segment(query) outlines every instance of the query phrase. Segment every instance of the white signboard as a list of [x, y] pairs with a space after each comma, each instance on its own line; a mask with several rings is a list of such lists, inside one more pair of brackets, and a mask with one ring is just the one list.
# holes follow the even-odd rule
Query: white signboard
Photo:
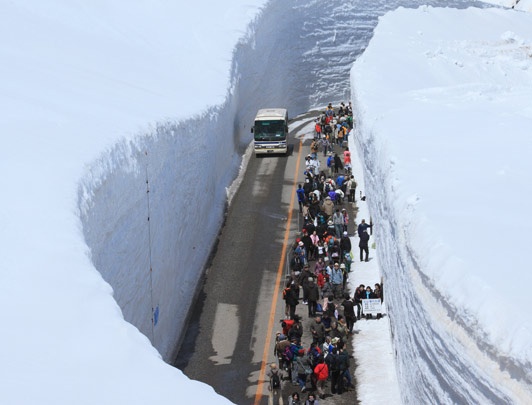
[[376, 315], [380, 313], [382, 314], [383, 312], [382, 306], [381, 299], [362, 299], [362, 310], [363, 314], [367, 315], [371, 314], [372, 315]]

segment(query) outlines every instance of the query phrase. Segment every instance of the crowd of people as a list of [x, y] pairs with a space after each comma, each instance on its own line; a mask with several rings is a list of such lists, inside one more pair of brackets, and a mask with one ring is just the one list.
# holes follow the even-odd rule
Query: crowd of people
[[[376, 284], [374, 289], [361, 284], [351, 296], [346, 289], [346, 283], [353, 266], [354, 259], [348, 228], [350, 221], [347, 202], [355, 203], [357, 184], [351, 172], [351, 157], [346, 141], [353, 126], [351, 105], [342, 104], [336, 112], [331, 105], [316, 119], [316, 130], [310, 153], [305, 160], [304, 184], [298, 184], [297, 195], [302, 222], [301, 236], [295, 240], [290, 261], [290, 273], [287, 277], [283, 292], [285, 304], [285, 317], [280, 322], [283, 331], [277, 331], [274, 352], [278, 363], [272, 363], [268, 372], [270, 403], [284, 404], [282, 396], [283, 380], [289, 381], [300, 389], [288, 398], [288, 404], [318, 404], [319, 398], [323, 398], [328, 386], [331, 394], [339, 395], [353, 387], [347, 343], [353, 332], [354, 324], [364, 316], [361, 304], [364, 298], [382, 298], [382, 285]], [[360, 261], [368, 261], [368, 249], [369, 233], [373, 227], [363, 219], [356, 229], [359, 236]], [[303, 327], [302, 316], [296, 312], [300, 303], [307, 306], [307, 314], [311, 321], [308, 327]], [[318, 155], [321, 148], [327, 158], [327, 172], [322, 170]], [[308, 392], [307, 398], [304, 402], [299, 395]], [[304, 335], [307, 342], [306, 348], [302, 343]]]

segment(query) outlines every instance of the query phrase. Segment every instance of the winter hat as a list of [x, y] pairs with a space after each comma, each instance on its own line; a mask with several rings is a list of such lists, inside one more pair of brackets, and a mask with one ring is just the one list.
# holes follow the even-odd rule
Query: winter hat
[[334, 345], [338, 343], [340, 339], [338, 337], [334, 337], [331, 341], [332, 344]]
[[346, 267], [344, 263], [343, 262], [340, 266], [341, 269], [345, 269]]
[[333, 223], [330, 219], [328, 222], [328, 225], [333, 225]]
[[299, 246], [304, 246], [304, 244], [301, 240], [299, 243]]
[[329, 200], [330, 200], [332, 199], [328, 196], [324, 199]]
[[324, 259], [325, 262], [329, 261], [329, 257], [327, 256], [325, 256]]
[[271, 369], [276, 369], [277, 367], [278, 366], [274, 363], [273, 362], [270, 366]]
[[343, 234], [345, 236], [349, 235], [348, 234], [347, 231], [344, 231]]

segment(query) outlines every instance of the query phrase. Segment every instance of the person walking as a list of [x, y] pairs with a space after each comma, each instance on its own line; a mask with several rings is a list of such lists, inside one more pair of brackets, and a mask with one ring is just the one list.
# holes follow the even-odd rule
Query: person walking
[[333, 222], [335, 229], [335, 235], [337, 238], [341, 238], [342, 236], [344, 220], [343, 216], [338, 208], [336, 210], [333, 216]]
[[321, 138], [322, 128], [320, 124], [318, 123], [316, 123], [315, 126], [316, 136], [315, 134], [315, 139], [319, 139]]
[[326, 157], [328, 152], [328, 150], [330, 146], [328, 138], [328, 135], [325, 135], [321, 140], [321, 145], [323, 149], [323, 157]]
[[342, 345], [339, 351], [338, 358], [338, 377], [336, 381], [336, 385], [335, 389], [337, 394], [341, 395], [345, 391], [344, 380], [344, 376], [349, 367], [349, 358], [347, 353]]
[[346, 188], [348, 192], [348, 201], [352, 203], [356, 202], [356, 190], [357, 184], [355, 180], [353, 175], [351, 175], [349, 180], [347, 182], [347, 186]]
[[[364, 261], [368, 262], [370, 260], [368, 259], [369, 253], [369, 249], [368, 245], [369, 241], [369, 235], [365, 229], [361, 234], [360, 237], [359, 245], [360, 251], [360, 261]], [[365, 259], [363, 259], [363, 253], [365, 253]]]
[[344, 231], [342, 237], [340, 241], [341, 255], [342, 261], [346, 254], [346, 253], [350, 253], [352, 248], [351, 241], [348, 235], [347, 231]]
[[[328, 306], [329, 298], [333, 293], [333, 289], [331, 284], [329, 280], [330, 278], [328, 274], [325, 277], [325, 281], [322, 290], [323, 303], [322, 307], [323, 311], [326, 311]], [[332, 274], [332, 269], [331, 272]]]
[[283, 371], [278, 369], [277, 365], [273, 362], [270, 366], [270, 370], [268, 371], [267, 376], [269, 380], [269, 384], [268, 388], [269, 392], [268, 405], [284, 405], [282, 394]]
[[295, 282], [293, 281], [288, 285], [283, 292], [283, 296], [285, 300], [286, 304], [289, 308], [289, 316], [293, 321], [295, 314], [296, 308], [299, 303], [299, 289], [296, 289]]
[[314, 282], [314, 278], [310, 276], [309, 281], [308, 290], [307, 294], [308, 304], [308, 316], [311, 317], [315, 317], [316, 313], [317, 303], [319, 299], [319, 290], [317, 284]]
[[343, 170], [343, 164], [340, 157], [339, 157], [337, 153], [335, 153], [334, 160], [335, 165], [334, 168], [336, 174], [339, 173], [340, 170]]
[[314, 368], [314, 372], [316, 380], [317, 390], [321, 398], [323, 399], [325, 395], [325, 387], [326, 383], [329, 373], [328, 367], [323, 358], [322, 357], [319, 361], [318, 365]]
[[343, 273], [341, 269], [340, 268], [338, 263], [335, 263], [332, 271], [331, 280], [332, 285], [333, 289], [334, 298], [339, 298], [343, 297]]
[[326, 217], [326, 219], [328, 219], [333, 216], [335, 206], [334, 203], [328, 195], [322, 205], [322, 210]]
[[[327, 357], [331, 379], [331, 394], [337, 394], [338, 381], [340, 373], [338, 351], [337, 347], [334, 347], [331, 352]], [[337, 342], [340, 340], [338, 338]]]
[[297, 190], [297, 195], [299, 207], [299, 212], [302, 213], [303, 209], [303, 205], [306, 199], [305, 192], [302, 185], [300, 183]]
[[[327, 166], [329, 170], [329, 177], [332, 177], [335, 169], [335, 160], [333, 156], [331, 151], [329, 154], [329, 156], [327, 159]], [[332, 147], [331, 148], [332, 150]]]
[[354, 312], [355, 303], [347, 292], [344, 296], [345, 298], [341, 305], [344, 309], [344, 315], [346, 322], [346, 326], [348, 333], [352, 333], [353, 328], [355, 321], [356, 323], [355, 310]]
[[322, 323], [322, 319], [319, 315], [315, 317], [315, 318], [310, 324], [310, 329], [313, 341], [313, 344], [321, 345], [324, 341], [326, 332], [324, 324]]

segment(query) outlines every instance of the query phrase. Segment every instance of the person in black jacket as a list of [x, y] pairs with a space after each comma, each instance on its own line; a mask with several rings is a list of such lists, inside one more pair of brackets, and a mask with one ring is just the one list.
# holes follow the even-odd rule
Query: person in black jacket
[[340, 242], [341, 254], [341, 259], [342, 261], [345, 255], [345, 254], [351, 252], [352, 247], [350, 239], [348, 236], [348, 232], [344, 231]]
[[365, 261], [368, 262], [369, 250], [368, 244], [369, 240], [369, 235], [365, 229], [361, 234], [360, 237], [359, 245], [360, 251], [360, 260], [364, 262], [363, 256], [364, 251], [365, 253]]
[[361, 319], [362, 311], [362, 304], [361, 300], [363, 299], [363, 295], [365, 290], [365, 287], [362, 283], [356, 290], [354, 296], [354, 302], [357, 307], [357, 319], [359, 320]]
[[303, 333], [303, 328], [298, 315], [294, 315], [294, 322], [288, 332], [288, 337], [290, 341], [296, 339], [297, 342], [301, 342], [301, 340]]
[[339, 173], [339, 170], [343, 170], [343, 164], [341, 158], [339, 157], [337, 153], [335, 153], [334, 158], [334, 173]]
[[295, 315], [296, 308], [299, 303], [299, 290], [296, 285], [294, 281], [287, 285], [287, 286], [283, 292], [283, 294], [286, 304], [289, 308], [289, 315], [290, 319], [294, 319]]
[[308, 279], [308, 290], [307, 294], [308, 304], [308, 316], [311, 317], [315, 317], [316, 315], [316, 311], [317, 303], [319, 299], [319, 290], [317, 285], [314, 281], [314, 278], [310, 277]]
[[354, 324], [356, 321], [355, 312], [354, 310], [355, 304], [347, 292], [345, 295], [345, 299], [341, 304], [344, 309], [344, 316], [346, 320], [346, 324], [348, 332], [352, 334], [352, 329]]

